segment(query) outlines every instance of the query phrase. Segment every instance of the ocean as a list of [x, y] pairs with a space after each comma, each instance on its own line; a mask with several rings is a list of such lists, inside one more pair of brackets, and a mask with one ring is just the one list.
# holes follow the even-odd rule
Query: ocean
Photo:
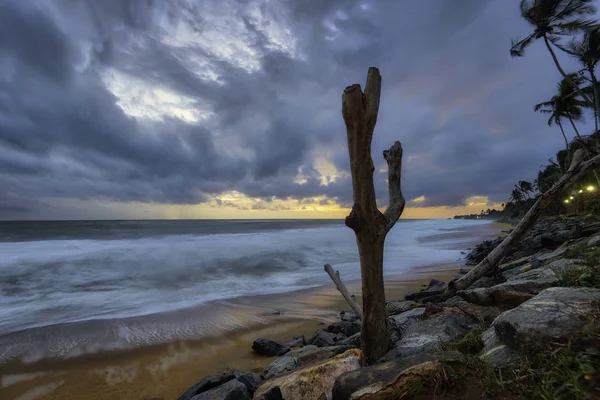
[[[136, 318], [139, 326], [151, 323], [154, 315], [176, 312], [241, 297], [290, 292], [330, 284], [330, 279], [323, 269], [323, 263], [332, 264], [346, 281], [361, 279], [354, 233], [339, 220], [128, 220], [124, 221], [72, 221], [0, 222], [0, 344], [12, 342], [21, 332], [47, 332], [41, 328], [56, 329], [86, 322], [92, 327], [105, 321], [125, 321]], [[400, 220], [386, 238], [384, 271], [386, 276], [397, 275], [419, 267], [459, 261], [468, 247], [488, 233], [489, 220]], [[171, 330], [165, 340], [177, 338], [177, 330]], [[202, 334], [187, 326], [186, 335]], [[127, 334], [134, 342], [136, 333], [129, 329]]]

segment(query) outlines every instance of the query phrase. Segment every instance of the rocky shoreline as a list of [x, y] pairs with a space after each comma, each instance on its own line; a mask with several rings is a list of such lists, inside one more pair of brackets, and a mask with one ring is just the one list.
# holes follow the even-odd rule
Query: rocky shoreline
[[[388, 301], [387, 306], [392, 335], [389, 352], [374, 365], [361, 368], [360, 321], [352, 313], [340, 313], [340, 321], [324, 326], [310, 337], [298, 336], [283, 344], [260, 338], [253, 343], [253, 351], [264, 356], [278, 356], [262, 373], [232, 371], [202, 379], [180, 396], [178, 400], [309, 400], [364, 400], [418, 398], [492, 398], [537, 398], [543, 390], [567, 390], [567, 395], [550, 398], [580, 398], [568, 396], [575, 390], [585, 398], [600, 398], [600, 352], [588, 351], [600, 345], [599, 315], [600, 293], [600, 219], [591, 215], [547, 219], [539, 222], [502, 263], [493, 276], [486, 276], [448, 300], [440, 302], [447, 283], [433, 279], [424, 290], [408, 294], [402, 299]], [[553, 377], [549, 382], [538, 376], [549, 362], [535, 363], [541, 357], [550, 360], [566, 351], [576, 361], [564, 366], [564, 373], [570, 372], [571, 385], [564, 389], [553, 371], [541, 374]], [[475, 265], [502, 241], [501, 237], [477, 245], [465, 258], [467, 265]], [[464, 267], [454, 278], [469, 272]]]

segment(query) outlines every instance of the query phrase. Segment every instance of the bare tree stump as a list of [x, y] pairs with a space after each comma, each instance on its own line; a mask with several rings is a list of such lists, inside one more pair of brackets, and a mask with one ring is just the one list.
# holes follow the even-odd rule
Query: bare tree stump
[[494, 249], [479, 264], [466, 274], [457, 280], [450, 282], [443, 296], [443, 300], [453, 296], [457, 291], [466, 289], [474, 282], [480, 278], [491, 273], [497, 268], [499, 263], [512, 247], [516, 243], [527, 233], [537, 220], [544, 209], [552, 202], [557, 200], [558, 196], [572, 185], [582, 178], [592, 169], [600, 165], [600, 155], [597, 155], [587, 161], [582, 161], [584, 157], [584, 149], [579, 149], [575, 153], [569, 170], [560, 178], [558, 182], [547, 191], [542, 194], [517, 225], [507, 237]]
[[388, 164], [389, 204], [384, 214], [377, 207], [373, 179], [374, 166], [371, 156], [371, 142], [378, 115], [381, 87], [381, 76], [377, 68], [370, 67], [368, 73], [364, 94], [359, 83], [346, 88], [342, 96], [342, 113], [346, 127], [352, 180], [354, 205], [350, 214], [344, 222], [355, 232], [359, 253], [361, 269], [363, 302], [363, 314], [361, 332], [361, 341], [365, 364], [371, 364], [388, 352], [389, 340], [389, 329], [384, 290], [383, 271], [383, 257], [384, 243], [387, 233], [394, 225], [404, 210], [405, 202], [401, 189], [402, 145], [397, 141], [390, 148], [382, 153]]

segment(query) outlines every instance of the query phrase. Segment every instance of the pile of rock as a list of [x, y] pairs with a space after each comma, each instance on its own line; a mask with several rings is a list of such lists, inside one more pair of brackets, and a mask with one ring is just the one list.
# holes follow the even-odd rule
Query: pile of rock
[[[297, 337], [285, 345], [262, 339], [253, 342], [253, 351], [266, 356], [277, 356], [260, 375], [235, 371], [223, 375], [205, 378], [187, 391], [179, 400], [227, 399], [346, 400], [403, 398], [415, 384], [430, 378], [441, 365], [464, 363], [465, 354], [454, 351], [442, 351], [442, 344], [460, 338], [473, 331], [482, 332], [483, 347], [473, 350], [493, 368], [506, 367], [519, 360], [522, 349], [538, 348], [546, 343], [571, 336], [581, 331], [596, 302], [600, 301], [600, 289], [560, 287], [563, 275], [581, 272], [584, 264], [573, 255], [573, 248], [600, 246], [600, 235], [588, 237], [600, 231], [600, 225], [584, 225], [568, 220], [539, 223], [524, 243], [538, 242], [542, 251], [534, 252], [520, 244], [520, 255], [501, 265], [495, 275], [482, 278], [466, 290], [443, 302], [441, 296], [448, 284], [434, 279], [421, 291], [407, 294], [403, 300], [388, 301], [387, 307], [391, 331], [390, 351], [374, 365], [361, 368], [360, 323], [353, 314], [345, 314], [342, 320], [323, 327], [309, 338]], [[479, 248], [482, 253], [500, 242], [491, 241]], [[462, 269], [458, 275], [468, 272]]]

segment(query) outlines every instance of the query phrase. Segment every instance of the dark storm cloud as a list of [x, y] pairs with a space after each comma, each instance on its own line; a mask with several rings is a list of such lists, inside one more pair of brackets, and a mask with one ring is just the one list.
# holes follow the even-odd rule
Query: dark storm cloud
[[[346, 173], [325, 187], [313, 163], [322, 149], [328, 149], [329, 159], [342, 173], [349, 169], [340, 97], [345, 86], [357, 82], [363, 84], [368, 66], [377, 65], [383, 74], [382, 104], [373, 143], [373, 156], [378, 170], [386, 166], [380, 152], [399, 139], [405, 150], [403, 188], [407, 198], [426, 197], [418, 206], [461, 205], [470, 196], [489, 196], [493, 201], [502, 202], [513, 183], [520, 179], [532, 179], [538, 167], [561, 148], [561, 135], [545, 125], [545, 118], [532, 112], [533, 105], [550, 97], [559, 77], [542, 46], [533, 45], [524, 59], [509, 58], [510, 38], [529, 32], [514, 3], [473, 0], [420, 2], [406, 1], [241, 1], [215, 2], [130, 0], [88, 1], [63, 0], [26, 2], [10, 0], [0, 3], [0, 188], [0, 218], [49, 217], [67, 199], [179, 204], [196, 204], [233, 189], [260, 200], [253, 209], [283, 209], [271, 200], [293, 198], [302, 205], [320, 195], [347, 207], [351, 202], [351, 185]], [[208, 112], [207, 117], [191, 123], [168, 115], [159, 120], [128, 116], [105, 78], [115, 71], [150, 88], [161, 87], [188, 98], [191, 107]], [[212, 49], [199, 43], [209, 37], [222, 9], [237, 23], [220, 23]], [[384, 205], [386, 194], [386, 172], [376, 172], [376, 190]], [[268, 30], [274, 26], [282, 42], [293, 43], [287, 51]], [[233, 51], [220, 50], [237, 40], [244, 41]], [[576, 68], [572, 60], [561, 58], [568, 71]], [[137, 94], [128, 101], [143, 104], [146, 99]], [[217, 200], [217, 206], [236, 207], [230, 202]]]

